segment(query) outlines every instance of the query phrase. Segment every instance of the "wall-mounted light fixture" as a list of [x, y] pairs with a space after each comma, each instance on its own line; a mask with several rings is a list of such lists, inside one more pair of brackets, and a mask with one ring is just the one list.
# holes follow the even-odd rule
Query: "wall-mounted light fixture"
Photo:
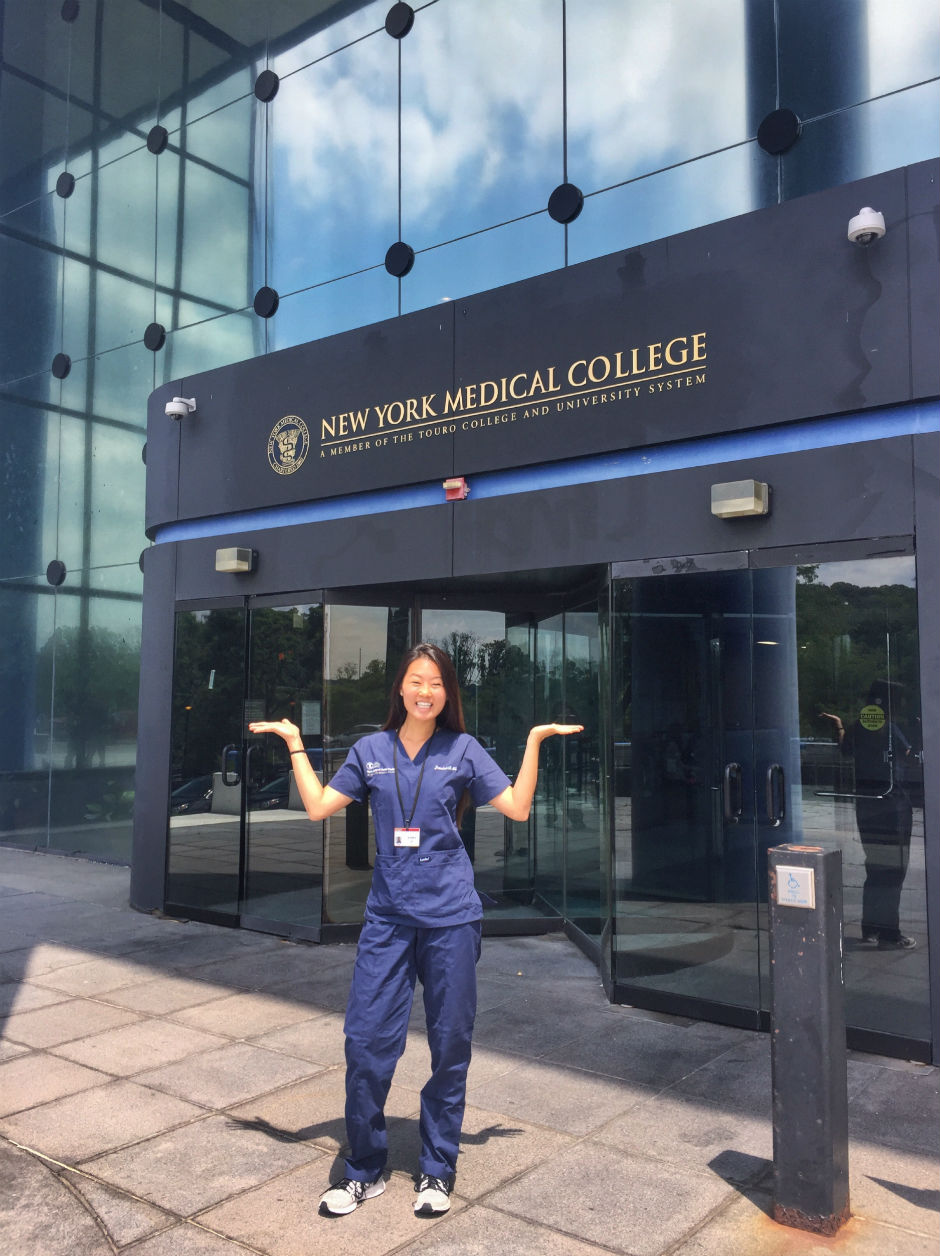
[[216, 572], [235, 573], [248, 573], [253, 571], [256, 554], [254, 550], [247, 548], [234, 547], [230, 548], [217, 549], [215, 553], [215, 568]]
[[767, 483], [750, 479], [739, 481], [711, 485], [711, 513], [720, 518], [730, 518], [765, 515], [769, 513], [770, 488]]
[[469, 487], [464, 477], [452, 477], [442, 482], [442, 486], [445, 493], [445, 500], [449, 501], [462, 500], [466, 498], [469, 494]]
[[165, 412], [168, 417], [178, 420], [187, 417], [196, 410], [196, 403], [195, 398], [174, 397], [165, 404]]

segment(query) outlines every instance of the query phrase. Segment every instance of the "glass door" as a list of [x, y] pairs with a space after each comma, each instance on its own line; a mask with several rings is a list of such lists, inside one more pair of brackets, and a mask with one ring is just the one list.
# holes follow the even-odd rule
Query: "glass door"
[[794, 590], [799, 775], [792, 778], [787, 801], [800, 820], [794, 822], [804, 840], [842, 850], [845, 933], [846, 1018], [861, 1049], [885, 1050], [884, 1034], [926, 1044], [930, 1040], [924, 804], [915, 560], [913, 554], [803, 562], [789, 569]]
[[647, 564], [616, 565], [612, 587], [613, 855], [614, 908], [610, 958], [614, 982], [658, 994], [746, 1009], [742, 1023], [754, 1022], [759, 1001], [758, 921], [759, 873], [756, 791], [752, 581], [744, 555], [727, 555], [704, 571], [705, 561], [689, 559], [654, 576]]
[[604, 961], [620, 996], [653, 1006], [757, 1026], [770, 1002], [767, 936], [767, 850], [778, 844], [797, 841], [839, 847], [843, 856], [847, 1020], [855, 1043], [883, 1050], [874, 1036], [890, 1031], [913, 1041], [929, 1041], [923, 800], [915, 568], [911, 554], [839, 559], [840, 549], [829, 547], [816, 562], [765, 552], [614, 566], [612, 573], [610, 622], [611, 764], [614, 905]]
[[273, 736], [253, 736], [246, 727], [251, 720], [288, 718], [300, 728], [312, 765], [321, 772], [323, 764], [322, 675], [323, 665], [323, 606], [300, 601], [290, 605], [252, 606], [249, 620], [248, 689], [244, 718], [245, 832], [244, 879], [240, 904], [242, 926], [316, 940], [319, 936], [322, 907], [323, 867], [323, 825], [309, 821], [295, 785], [291, 762], [283, 740]]
[[238, 917], [242, 866], [243, 726], [247, 617], [244, 606], [179, 611], [177, 615], [172, 703], [171, 768], [166, 898], [168, 910], [178, 907], [192, 914]]

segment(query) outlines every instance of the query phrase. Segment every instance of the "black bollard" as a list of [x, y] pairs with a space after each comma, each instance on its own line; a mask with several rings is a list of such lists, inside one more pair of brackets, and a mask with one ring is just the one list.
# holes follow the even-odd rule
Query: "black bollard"
[[803, 845], [781, 845], [769, 851], [770, 942], [774, 1175], [774, 1219], [782, 1224], [827, 1235], [834, 1234], [849, 1217], [847, 1078], [842, 960], [842, 852]]

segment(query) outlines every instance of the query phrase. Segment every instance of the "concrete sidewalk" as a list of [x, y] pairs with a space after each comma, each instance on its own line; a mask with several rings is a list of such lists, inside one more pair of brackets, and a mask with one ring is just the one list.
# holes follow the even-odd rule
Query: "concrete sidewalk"
[[128, 869], [0, 848], [0, 1249], [11, 1256], [237, 1256], [246, 1252], [275, 1256], [487, 1253], [550, 1256], [781, 1256], [835, 1252], [859, 1256], [936, 1256], [940, 1230], [938, 1069], [859, 1054], [849, 1058], [852, 1220], [831, 1240], [784, 1228], [772, 1223], [769, 1040], [762, 1035], [607, 1005], [594, 967], [563, 937], [486, 940], [480, 967], [480, 1002], [455, 1205], [442, 1220], [418, 1220], [412, 1211], [419, 1092], [428, 1068], [419, 997], [411, 1037], [389, 1097], [390, 1173], [387, 1192], [342, 1220], [319, 1218], [316, 1199], [338, 1169], [343, 1133], [343, 1011], [355, 948], [295, 945], [257, 934], [139, 915], [127, 907]]

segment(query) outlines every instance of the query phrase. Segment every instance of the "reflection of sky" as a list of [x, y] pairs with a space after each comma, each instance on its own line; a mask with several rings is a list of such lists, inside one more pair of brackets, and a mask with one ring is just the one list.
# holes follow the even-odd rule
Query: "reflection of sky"
[[388, 632], [388, 609], [383, 607], [328, 606], [326, 613], [326, 674], [329, 679], [336, 679], [339, 670], [351, 666], [364, 672], [372, 660], [377, 659], [386, 662]]
[[915, 588], [915, 560], [913, 556], [896, 556], [883, 558], [870, 558], [820, 564], [816, 570], [816, 582], [829, 586], [838, 583], [847, 583], [862, 587], [875, 587], [898, 585]]

